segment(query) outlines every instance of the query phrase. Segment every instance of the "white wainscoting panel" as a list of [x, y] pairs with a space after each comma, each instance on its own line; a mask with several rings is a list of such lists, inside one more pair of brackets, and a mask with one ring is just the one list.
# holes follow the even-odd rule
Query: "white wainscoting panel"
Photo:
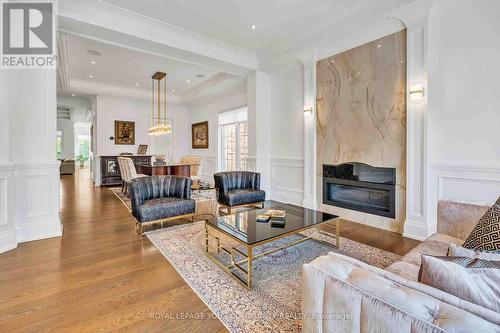
[[435, 164], [431, 165], [429, 174], [429, 191], [427, 207], [428, 227], [431, 234], [437, 231], [437, 205], [438, 201], [443, 200], [459, 201], [468, 203], [484, 205], [491, 205], [497, 200], [500, 195], [500, 166], [496, 167], [484, 166], [474, 166], [462, 165], [458, 164]]
[[296, 158], [271, 158], [271, 176], [270, 197], [274, 200], [295, 204], [300, 206], [303, 204], [304, 194], [304, 160]]
[[11, 250], [17, 247], [17, 240], [14, 219], [14, 168], [13, 164], [2, 164], [0, 167], [0, 253]]
[[60, 206], [59, 200], [60, 196], [60, 179], [59, 168], [60, 162], [40, 162], [36, 163], [27, 163], [16, 166], [15, 175], [16, 190], [15, 213], [15, 218], [17, 238], [18, 242], [28, 241], [60, 236], [62, 235], [62, 227], [59, 216]]

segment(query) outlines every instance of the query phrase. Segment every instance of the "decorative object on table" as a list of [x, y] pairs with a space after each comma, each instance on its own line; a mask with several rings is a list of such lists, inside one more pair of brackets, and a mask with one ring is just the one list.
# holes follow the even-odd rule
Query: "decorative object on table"
[[85, 163], [88, 159], [88, 156], [82, 155], [81, 154], [76, 156], [76, 161], [78, 161], [80, 166], [80, 168], [84, 168], [85, 167]]
[[221, 214], [231, 214], [233, 208], [249, 207], [254, 208], [260, 206], [259, 208], [263, 208], [265, 199], [265, 191], [260, 190], [260, 174], [247, 171], [229, 171], [214, 174], [215, 187], [217, 188], [219, 197], [218, 201], [221, 207], [226, 209], [226, 213], [220, 210]]
[[162, 166], [166, 165], [165, 155], [156, 155], [154, 156], [155, 158], [154, 165], [157, 166]]
[[281, 219], [277, 219], [271, 218], [271, 228], [284, 228], [286, 223], [284, 219], [280, 220]]
[[285, 220], [286, 216], [286, 211], [284, 210], [274, 209], [270, 209], [266, 211], [266, 214], [270, 216], [272, 220]]
[[259, 214], [258, 216], [257, 214], [256, 221], [260, 223], [265, 223], [270, 222], [268, 221], [272, 218], [271, 217], [269, 214]]
[[140, 144], [142, 145], [139, 145], [137, 153], [139, 155], [145, 155], [147, 152], [148, 145]]
[[[152, 126], [148, 129], [149, 135], [154, 136], [159, 136], [166, 135], [172, 132], [172, 127], [168, 124], [167, 113], [167, 74], [163, 72], [156, 72], [152, 77]], [[163, 91], [163, 99], [162, 96], [162, 89]]]
[[209, 189], [210, 187], [210, 183], [206, 181], [200, 180], [199, 179], [198, 184], [200, 189]]
[[114, 136], [115, 140], [115, 144], [120, 145], [135, 145], [135, 121], [127, 121], [115, 120], [115, 134]]
[[192, 148], [195, 149], [205, 149], [209, 148], [209, 136], [208, 121], [203, 121], [205, 122], [201, 122], [192, 124]]

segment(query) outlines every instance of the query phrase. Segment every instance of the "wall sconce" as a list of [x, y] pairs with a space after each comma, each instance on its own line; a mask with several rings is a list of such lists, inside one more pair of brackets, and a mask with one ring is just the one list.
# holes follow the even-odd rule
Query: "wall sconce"
[[410, 86], [409, 93], [410, 101], [416, 101], [414, 102], [422, 101], [422, 100], [424, 96], [424, 89], [422, 85], [423, 84], [415, 84]]
[[304, 114], [312, 114], [313, 112], [313, 108], [311, 106], [307, 106], [305, 107], [304, 108]]

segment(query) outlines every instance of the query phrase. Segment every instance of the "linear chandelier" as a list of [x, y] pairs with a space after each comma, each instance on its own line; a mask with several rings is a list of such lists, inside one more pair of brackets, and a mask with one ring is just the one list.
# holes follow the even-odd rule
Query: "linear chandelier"
[[[163, 72], [156, 72], [152, 77], [152, 121], [151, 126], [148, 130], [150, 136], [159, 136], [166, 135], [172, 132], [172, 127], [168, 124], [167, 113], [167, 74]], [[162, 91], [161, 87], [163, 84], [164, 90], [163, 104], [162, 102], [161, 91]]]

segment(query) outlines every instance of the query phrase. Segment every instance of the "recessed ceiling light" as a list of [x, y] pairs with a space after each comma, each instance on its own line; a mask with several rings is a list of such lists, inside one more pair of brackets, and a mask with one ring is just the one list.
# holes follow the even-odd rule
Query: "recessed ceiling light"
[[192, 82], [188, 79], [188, 80], [185, 81], [188, 83]]
[[206, 76], [203, 74], [197, 74], [196, 77], [200, 78], [204, 78]]
[[91, 75], [87, 76], [91, 79], [93, 78], [93, 75]]
[[93, 60], [92, 59], [91, 64], [95, 64], [97, 63]]
[[71, 96], [74, 97], [75, 97], [75, 93], [72, 93]]
[[257, 26], [253, 25], [251, 26], [252, 30], [255, 30], [257, 28], [255, 27]]
[[377, 47], [380, 48], [381, 48], [381, 44], [378, 44]]
[[139, 83], [135, 83], [135, 86], [139, 86]]
[[175, 89], [171, 89], [171, 91], [173, 94], [176, 90]]

